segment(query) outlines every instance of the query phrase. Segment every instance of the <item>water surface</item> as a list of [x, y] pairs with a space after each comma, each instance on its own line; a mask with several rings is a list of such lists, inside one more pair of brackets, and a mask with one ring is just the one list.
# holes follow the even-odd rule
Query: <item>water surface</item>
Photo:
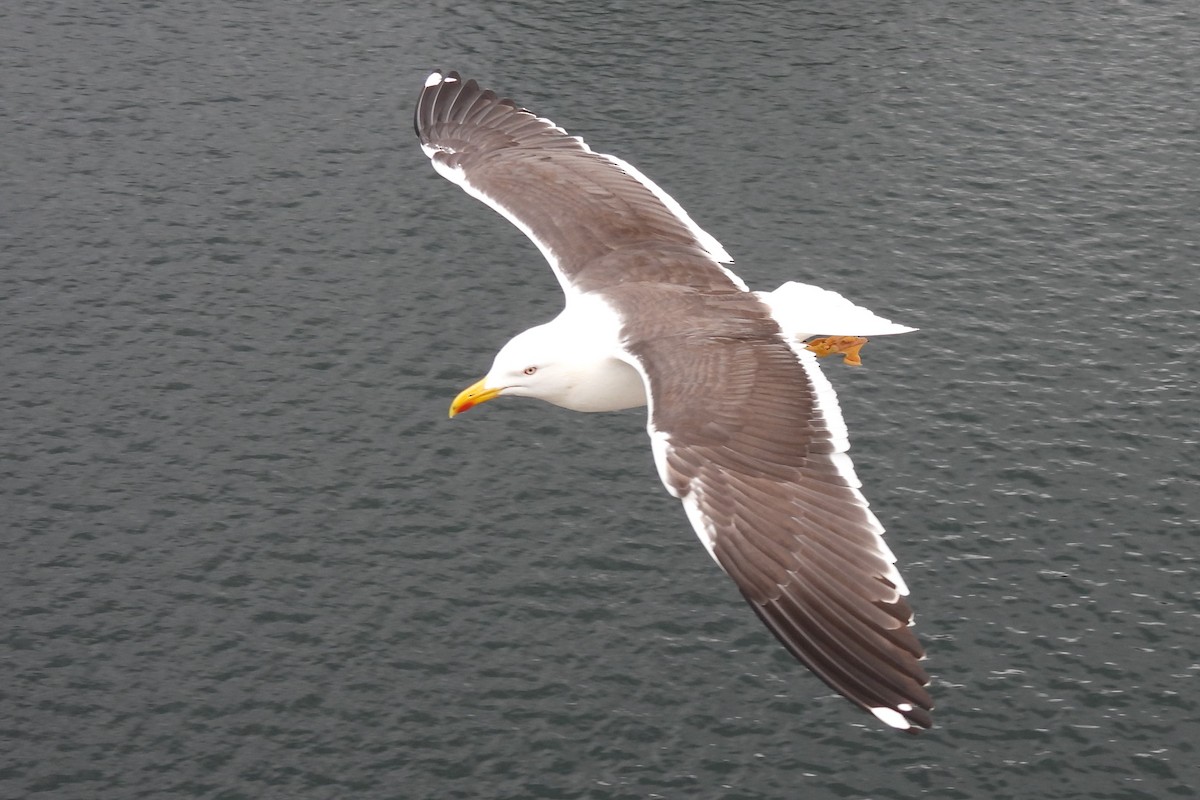
[[[1189, 1], [1065, 4], [1029, 2], [738, 4], [385, 3], [21, 4], [1, 10], [0, 331], [0, 608], [3, 614], [0, 796], [69, 798], [1026, 798], [1148, 800], [1196, 794], [1199, 733], [1197, 385], [1200, 21]], [[448, 422], [448, 400], [482, 373], [507, 336], [556, 314], [562, 298], [548, 269], [518, 231], [433, 173], [410, 131], [412, 100], [434, 66], [475, 76], [644, 170], [724, 244], [753, 288], [794, 279], [821, 283], [922, 332], [869, 345], [862, 370], [828, 365], [850, 425], [857, 468], [909, 582], [934, 681], [937, 728], [917, 739], [889, 731], [830, 692], [778, 648], [696, 542], [678, 505], [658, 486], [639, 412], [582, 416], [528, 401], [500, 401]]]

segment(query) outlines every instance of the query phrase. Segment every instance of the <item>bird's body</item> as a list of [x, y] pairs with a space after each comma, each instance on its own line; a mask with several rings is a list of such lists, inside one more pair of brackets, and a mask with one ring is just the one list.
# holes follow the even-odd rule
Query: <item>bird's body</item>
[[[867, 336], [909, 332], [828, 290], [791, 282], [770, 293], [753, 292], [723, 264], [732, 262], [717, 240], [699, 228], [675, 201], [627, 162], [592, 151], [583, 141], [452, 72], [428, 78], [415, 114], [415, 129], [436, 170], [505, 216], [533, 240], [554, 269], [566, 296], [565, 310], [553, 320], [520, 333], [499, 351], [486, 377], [459, 394], [451, 407], [451, 416], [500, 395], [535, 397], [576, 411], [606, 411], [648, 405], [648, 431], [659, 476], [670, 493], [680, 499], [700, 541], [783, 645], [833, 688], [889, 725], [915, 732], [931, 724], [922, 649], [912, 632], [907, 590], [855, 477], [837, 398], [813, 355], [842, 352], [850, 362]], [[803, 340], [819, 332], [833, 337], [817, 343]]]

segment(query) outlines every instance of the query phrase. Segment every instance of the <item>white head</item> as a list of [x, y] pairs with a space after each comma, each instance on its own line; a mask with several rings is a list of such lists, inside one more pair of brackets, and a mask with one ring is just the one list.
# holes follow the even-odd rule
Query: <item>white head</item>
[[454, 416], [474, 406], [500, 396], [533, 397], [565, 408], [582, 411], [616, 410], [645, 404], [645, 392], [642, 378], [637, 371], [614, 355], [611, 348], [599, 346], [597, 340], [555, 320], [522, 332], [502, 347], [486, 377], [459, 393], [451, 405], [449, 415]]
[[582, 377], [571, 360], [569, 344], [547, 324], [528, 329], [505, 344], [497, 354], [487, 375], [481, 380], [459, 394], [451, 405], [450, 412], [451, 417], [476, 405], [502, 395], [533, 397], [553, 403], [569, 395]]

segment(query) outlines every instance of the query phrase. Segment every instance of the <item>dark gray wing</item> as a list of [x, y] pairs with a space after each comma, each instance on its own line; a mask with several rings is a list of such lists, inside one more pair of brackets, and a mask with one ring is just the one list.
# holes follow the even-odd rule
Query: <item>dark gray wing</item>
[[626, 281], [647, 280], [715, 289], [746, 290], [740, 279], [719, 263], [732, 261], [717, 241], [698, 227], [674, 199], [633, 167], [618, 158], [593, 152], [580, 138], [570, 136], [551, 121], [538, 117], [455, 73], [434, 73], [430, 75], [418, 101], [413, 123], [424, 150], [438, 172], [506, 217], [533, 241], [553, 267], [566, 293], [590, 291]]
[[709, 295], [683, 290], [641, 287], [638, 292], [612, 293], [627, 321], [627, 351], [647, 382], [650, 407], [648, 426], [658, 470], [669, 491], [681, 499], [700, 540], [734, 581], [757, 614], [788, 650], [835, 690], [890, 725], [915, 732], [931, 725], [928, 677], [919, 663], [924, 651], [911, 629], [912, 611], [905, 598], [907, 590], [882, 535], [884, 531], [862, 495], [849, 457], [846, 430], [833, 389], [820, 371], [813, 354], [788, 346], [754, 295]]

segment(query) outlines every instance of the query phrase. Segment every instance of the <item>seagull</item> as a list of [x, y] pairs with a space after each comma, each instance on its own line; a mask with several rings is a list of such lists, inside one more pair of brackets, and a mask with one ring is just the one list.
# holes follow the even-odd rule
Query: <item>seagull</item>
[[847, 431], [834, 390], [816, 358], [840, 353], [847, 364], [858, 364], [866, 337], [911, 332], [827, 289], [791, 281], [771, 292], [754, 292], [727, 266], [733, 259], [664, 190], [623, 159], [593, 151], [582, 139], [453, 71], [429, 74], [417, 102], [413, 127], [435, 171], [502, 215], [530, 239], [549, 263], [565, 295], [565, 309], [552, 320], [519, 333], [499, 350], [486, 376], [457, 395], [450, 407], [450, 417], [500, 396], [532, 397], [575, 411], [600, 412], [646, 406], [650, 446], [659, 477], [669, 493], [680, 500], [699, 541], [786, 650], [837, 692], [890, 727], [916, 733], [933, 725], [923, 648], [912, 631], [913, 611], [882, 526], [869, 508], [849, 457]]

